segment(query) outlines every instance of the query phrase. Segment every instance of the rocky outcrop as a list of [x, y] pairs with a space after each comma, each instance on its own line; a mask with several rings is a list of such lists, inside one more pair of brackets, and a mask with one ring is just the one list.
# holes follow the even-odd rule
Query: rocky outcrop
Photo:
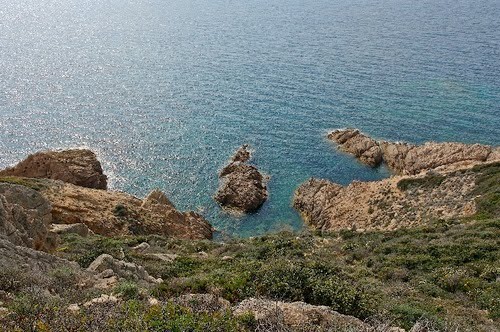
[[228, 165], [224, 167], [219, 175], [220, 179], [220, 183], [219, 188], [214, 198], [222, 207], [232, 211], [243, 213], [253, 212], [259, 209], [261, 205], [265, 202], [268, 196], [267, 187], [265, 183], [267, 180], [258, 170], [255, 166], [247, 164], [250, 159], [251, 155], [247, 145], [243, 145], [235, 154]]
[[107, 178], [104, 174], [100, 163], [92, 151], [83, 149], [75, 149], [56, 152], [55, 151], [39, 152], [29, 156], [14, 167], [0, 171], [0, 176], [10, 176], [34, 178], [43, 178], [59, 180], [76, 185], [89, 188], [102, 189], [107, 189]]
[[150, 283], [159, 283], [163, 281], [161, 279], [157, 279], [149, 275], [147, 271], [143, 267], [136, 264], [127, 262], [113, 258], [111, 255], [106, 254], [102, 254], [93, 261], [87, 269], [87, 271], [104, 278], [109, 278], [115, 276], [119, 278], [131, 279], [139, 281], [144, 281]]
[[339, 149], [345, 152], [352, 154], [362, 162], [373, 167], [378, 166], [382, 161], [382, 151], [377, 141], [361, 133], [356, 129], [348, 129], [344, 130], [339, 130], [332, 132], [327, 137], [339, 144]]
[[249, 298], [245, 300], [233, 308], [233, 313], [237, 316], [248, 313], [252, 313], [259, 324], [269, 322], [271, 326], [277, 323], [281, 323], [293, 330], [307, 331], [326, 330], [333, 331], [348, 328], [354, 331], [364, 331], [369, 326], [355, 317], [343, 315], [326, 306], [316, 306], [301, 302], [297, 302], [289, 303], [264, 299]]
[[[213, 227], [200, 215], [193, 212], [179, 212], [163, 193], [155, 191], [143, 200], [126, 193], [93, 189], [82, 187], [59, 181], [45, 179], [41, 180], [23, 178], [22, 183], [26, 186], [32, 186], [37, 185], [39, 194], [51, 204], [51, 222], [55, 224], [84, 224], [94, 233], [106, 236], [117, 236], [131, 234], [144, 235], [151, 234], [190, 239], [212, 239]], [[14, 181], [15, 177], [8, 180]]]
[[38, 250], [51, 251], [55, 249], [57, 242], [55, 234], [49, 232], [49, 226], [52, 220], [51, 211], [51, 206], [47, 200], [38, 192], [30, 188], [20, 185], [5, 183], [0, 183], [0, 235], [4, 236], [15, 245], [23, 246]]
[[398, 174], [414, 175], [431, 169], [442, 170], [449, 170], [467, 166], [471, 166], [480, 163], [500, 160], [500, 148], [477, 144], [469, 144], [450, 142], [439, 143], [433, 142], [429, 142], [422, 145], [416, 145], [398, 142], [377, 141], [365, 135], [356, 129], [344, 129], [342, 130], [336, 130], [328, 134], [328, 138], [337, 143], [340, 150], [344, 151], [353, 155], [362, 162], [373, 167], [378, 166], [384, 161], [391, 170]]
[[344, 229], [371, 230], [391, 230], [403, 227], [415, 226], [434, 219], [450, 219], [460, 217], [473, 216], [476, 212], [476, 189], [478, 177], [489, 168], [493, 171], [496, 163], [483, 165], [479, 168], [470, 168], [444, 173], [433, 171], [415, 176], [395, 176], [385, 180], [370, 182], [353, 182], [345, 187], [327, 180], [311, 179], [301, 185], [296, 191], [293, 202], [294, 208], [298, 210], [305, 221], [311, 226], [317, 229], [326, 231]]

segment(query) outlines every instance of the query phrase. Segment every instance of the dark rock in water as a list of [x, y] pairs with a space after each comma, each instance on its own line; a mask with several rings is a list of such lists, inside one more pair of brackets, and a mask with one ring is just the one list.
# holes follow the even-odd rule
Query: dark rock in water
[[238, 212], [248, 213], [256, 211], [266, 200], [268, 196], [267, 188], [265, 183], [267, 179], [261, 174], [255, 166], [246, 164], [250, 159], [251, 155], [247, 145], [243, 145], [235, 154], [232, 158], [230, 163], [220, 172], [220, 183], [219, 188], [214, 198], [223, 207]]
[[68, 150], [57, 152], [51, 151], [43, 152], [39, 152], [29, 156], [14, 167], [0, 171], [0, 176], [13, 176], [35, 178], [45, 178], [57, 180], [88, 188], [103, 189], [107, 189], [107, 178], [103, 173], [101, 165], [96, 156], [92, 151], [83, 149], [76, 149], [74, 150]]

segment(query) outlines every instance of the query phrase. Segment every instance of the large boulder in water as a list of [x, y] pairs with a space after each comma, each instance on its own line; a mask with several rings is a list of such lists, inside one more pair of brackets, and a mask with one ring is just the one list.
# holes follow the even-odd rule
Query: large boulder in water
[[0, 176], [11, 176], [35, 178], [45, 178], [59, 180], [76, 185], [89, 188], [102, 189], [107, 189], [107, 178], [103, 173], [101, 165], [96, 156], [92, 151], [84, 149], [76, 149], [72, 150], [39, 152], [29, 156], [14, 167], [0, 171]]
[[220, 186], [214, 198], [222, 207], [237, 212], [242, 213], [255, 212], [265, 202], [268, 196], [267, 187], [265, 183], [267, 179], [261, 174], [255, 166], [247, 164], [251, 156], [247, 145], [243, 145], [235, 154], [228, 165], [220, 172]]

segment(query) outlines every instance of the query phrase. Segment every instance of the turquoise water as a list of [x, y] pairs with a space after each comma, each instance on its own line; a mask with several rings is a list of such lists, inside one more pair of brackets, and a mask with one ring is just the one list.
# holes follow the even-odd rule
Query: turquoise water
[[[38, 150], [87, 146], [97, 152], [111, 180], [111, 187], [141, 196], [157, 186], [165, 191], [179, 208], [201, 211], [218, 229], [231, 234], [250, 236], [286, 227], [301, 228], [300, 219], [290, 206], [294, 188], [311, 176], [327, 178], [343, 184], [353, 181], [379, 179], [389, 175], [385, 169], [371, 169], [338, 152], [324, 137], [330, 129], [349, 126], [357, 127], [379, 138], [420, 142], [428, 140], [474, 142], [500, 145], [500, 2], [496, 0], [342, 0], [288, 1], [236, 0], [0, 0], [0, 167], [5, 167]], [[270, 199], [257, 214], [237, 219], [224, 214], [211, 199], [218, 182], [217, 173], [238, 146], [247, 142], [255, 149], [254, 162], [270, 177]]]

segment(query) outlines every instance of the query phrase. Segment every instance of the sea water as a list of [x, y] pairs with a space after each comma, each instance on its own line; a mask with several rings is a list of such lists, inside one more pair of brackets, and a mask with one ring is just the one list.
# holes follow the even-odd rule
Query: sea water
[[[39, 150], [85, 147], [97, 152], [110, 179], [110, 188], [143, 196], [156, 187], [162, 189], [180, 209], [200, 211], [218, 230], [232, 235], [249, 236], [286, 228], [301, 229], [302, 223], [291, 205], [294, 189], [309, 177], [326, 178], [345, 185], [354, 180], [375, 180], [389, 176], [385, 168], [372, 169], [339, 152], [325, 137], [330, 129], [356, 127], [377, 138], [418, 143], [431, 140], [500, 144], [500, 1], [496, 0], [313, 0], [0, 0], [0, 167], [6, 167]], [[245, 142], [254, 148], [254, 163], [269, 176], [269, 199], [257, 213], [243, 217], [229, 216], [211, 199], [219, 183], [217, 174], [237, 148]]]

